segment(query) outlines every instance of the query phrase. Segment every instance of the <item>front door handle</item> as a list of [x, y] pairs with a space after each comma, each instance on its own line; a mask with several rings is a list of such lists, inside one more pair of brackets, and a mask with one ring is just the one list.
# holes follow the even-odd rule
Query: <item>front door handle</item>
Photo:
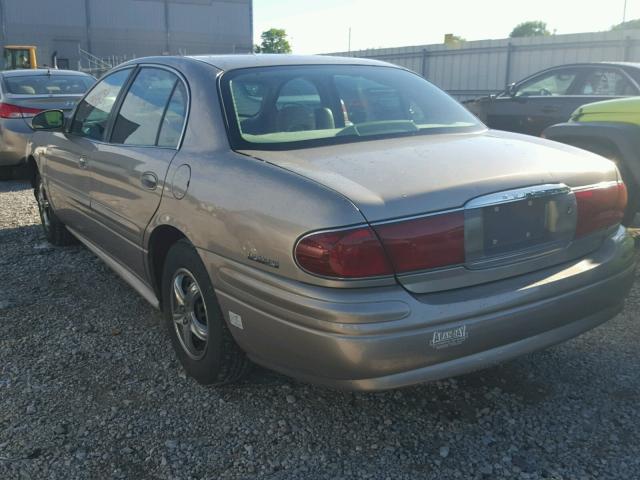
[[550, 106], [546, 106], [542, 108], [542, 112], [545, 113], [555, 113], [559, 111], [559, 109], [558, 107]]
[[78, 161], [78, 164], [79, 168], [84, 169], [88, 168], [87, 167], [87, 160], [85, 156], [81, 156]]
[[144, 188], [150, 190], [155, 190], [157, 187], [158, 183], [158, 179], [156, 175], [152, 172], [146, 172], [142, 174], [141, 179], [141, 183]]

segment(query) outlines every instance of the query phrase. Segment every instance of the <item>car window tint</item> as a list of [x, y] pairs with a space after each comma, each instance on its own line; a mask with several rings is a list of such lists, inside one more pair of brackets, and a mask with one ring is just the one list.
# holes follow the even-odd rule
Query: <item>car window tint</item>
[[110, 113], [123, 86], [126, 82], [132, 70], [133, 69], [124, 69], [109, 75], [100, 81], [94, 88], [79, 104], [70, 129], [72, 133], [96, 140], [103, 140], [107, 126]]
[[249, 118], [254, 116], [260, 111], [264, 97], [264, 85], [259, 82], [241, 78], [231, 83], [231, 86], [233, 90], [233, 95], [235, 106], [237, 113], [240, 118]]
[[149, 146], [155, 145], [160, 125], [166, 107], [175, 85], [178, 80], [177, 76], [163, 69], [151, 68], [143, 68], [137, 75], [125, 97], [115, 122], [111, 139], [112, 143]]
[[170, 100], [163, 119], [158, 139], [157, 146], [168, 147], [177, 147], [184, 127], [187, 105], [187, 95], [185, 86], [182, 82], [178, 82]]
[[7, 93], [22, 95], [77, 95], [84, 94], [91, 86], [95, 81], [92, 77], [83, 75], [27, 75], [23, 76], [9, 76], [5, 77], [5, 84]]
[[538, 96], [561, 95], [567, 95], [571, 86], [575, 80], [578, 72], [574, 70], [560, 70], [554, 72], [543, 74], [528, 81], [519, 86], [517, 91], [516, 96]]
[[289, 132], [314, 130], [328, 127], [318, 126], [317, 118], [317, 114], [321, 109], [321, 99], [316, 86], [309, 80], [302, 78], [293, 78], [282, 85], [275, 103], [276, 113], [276, 123], [280, 131]]
[[[310, 144], [323, 141], [344, 143], [361, 137], [379, 135], [405, 135], [445, 129], [474, 129], [482, 127], [468, 111], [417, 75], [399, 69], [362, 66], [315, 66], [254, 68], [225, 73], [223, 85], [224, 104], [231, 123], [233, 142], [240, 142], [275, 149], [302, 142]], [[247, 99], [252, 97], [250, 104]]]
[[280, 110], [290, 105], [302, 105], [311, 108], [316, 108], [320, 106], [321, 100], [316, 86], [309, 80], [302, 78], [295, 78], [288, 81], [281, 87], [276, 103], [276, 107]]
[[[405, 119], [409, 116], [412, 120], [421, 122], [424, 118], [416, 118], [408, 112], [408, 105], [405, 109], [405, 102], [399, 90], [387, 84], [376, 82], [361, 76], [349, 76], [335, 75], [335, 86], [345, 107], [348, 121], [355, 124], [371, 121], [400, 120]], [[414, 101], [413, 106], [415, 111], [420, 110]]]
[[627, 77], [620, 72], [615, 70], [600, 69], [596, 69], [587, 74], [580, 89], [579, 94], [585, 95], [608, 96], [616, 96], [631, 95], [635, 93], [635, 89]]

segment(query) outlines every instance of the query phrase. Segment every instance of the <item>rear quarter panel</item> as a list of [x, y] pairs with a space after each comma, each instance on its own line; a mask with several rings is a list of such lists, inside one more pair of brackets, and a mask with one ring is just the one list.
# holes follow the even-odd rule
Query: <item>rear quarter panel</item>
[[[217, 69], [203, 63], [183, 72], [189, 80], [191, 93], [191, 110], [182, 147], [174, 159], [168, 171], [161, 203], [145, 234], [145, 247], [148, 248], [150, 238], [154, 230], [161, 225], [170, 225], [181, 231], [197, 248], [212, 252], [220, 257], [272, 273], [313, 283], [333, 283], [307, 274], [298, 268], [293, 257], [293, 249], [298, 238], [309, 231], [364, 223], [364, 217], [348, 199], [314, 181], [252, 157], [234, 152], [230, 149], [216, 86]], [[185, 172], [186, 165], [191, 173], [186, 194], [180, 199], [179, 187], [180, 177]], [[277, 268], [249, 259], [258, 256], [278, 263]], [[344, 286], [344, 282], [332, 282], [337, 286]]]

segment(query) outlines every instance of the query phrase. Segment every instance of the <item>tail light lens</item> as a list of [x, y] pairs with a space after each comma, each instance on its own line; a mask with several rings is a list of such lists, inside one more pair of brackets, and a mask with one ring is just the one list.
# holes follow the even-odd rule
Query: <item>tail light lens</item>
[[627, 191], [624, 182], [616, 182], [614, 183], [607, 183], [576, 191], [575, 194], [577, 202], [578, 215], [576, 231], [576, 237], [581, 237], [591, 233], [620, 223], [623, 218], [627, 203]]
[[23, 107], [6, 103], [0, 103], [0, 118], [10, 119], [13, 118], [30, 118], [44, 110], [39, 109]]
[[354, 278], [387, 275], [394, 274], [382, 246], [374, 232], [368, 227], [362, 227], [353, 229], [331, 232], [321, 232], [304, 237], [298, 243], [295, 250], [295, 256], [298, 263], [301, 267], [311, 273], [324, 276], [343, 278]]
[[[463, 212], [459, 211], [401, 221], [329, 232], [319, 232], [305, 236], [296, 245], [295, 256], [299, 265], [310, 273], [333, 278], [359, 278], [406, 273], [463, 264], [465, 260], [465, 217]], [[575, 191], [577, 210], [576, 238], [621, 223], [627, 203], [627, 191], [623, 182], [605, 183]]]
[[463, 263], [465, 259], [464, 236], [464, 215], [461, 211], [448, 214], [435, 215], [417, 219], [374, 226], [390, 258], [396, 273], [403, 273], [413, 271], [430, 269]]
[[464, 245], [464, 215], [460, 211], [452, 214], [435, 215], [429, 217], [374, 226], [375, 232], [370, 227], [366, 227], [330, 232], [321, 232], [309, 235], [299, 241], [295, 250], [295, 256], [298, 264], [308, 272], [323, 276], [345, 278], [357, 278], [387, 275], [434, 268], [463, 263], [465, 254]]

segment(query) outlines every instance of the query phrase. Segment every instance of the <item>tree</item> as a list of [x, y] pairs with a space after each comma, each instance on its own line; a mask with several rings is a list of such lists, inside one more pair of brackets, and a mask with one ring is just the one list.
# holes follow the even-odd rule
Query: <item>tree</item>
[[518, 24], [513, 30], [510, 35], [511, 38], [524, 37], [543, 36], [547, 36], [551, 34], [547, 29], [547, 23], [540, 21], [528, 21]]
[[287, 35], [284, 29], [272, 28], [260, 34], [262, 41], [260, 45], [255, 45], [253, 50], [257, 53], [273, 53], [282, 54], [291, 53], [291, 47], [287, 39]]
[[640, 29], [640, 19], [636, 19], [624, 22], [623, 22], [612, 27], [611, 28], [612, 31], [630, 29]]

